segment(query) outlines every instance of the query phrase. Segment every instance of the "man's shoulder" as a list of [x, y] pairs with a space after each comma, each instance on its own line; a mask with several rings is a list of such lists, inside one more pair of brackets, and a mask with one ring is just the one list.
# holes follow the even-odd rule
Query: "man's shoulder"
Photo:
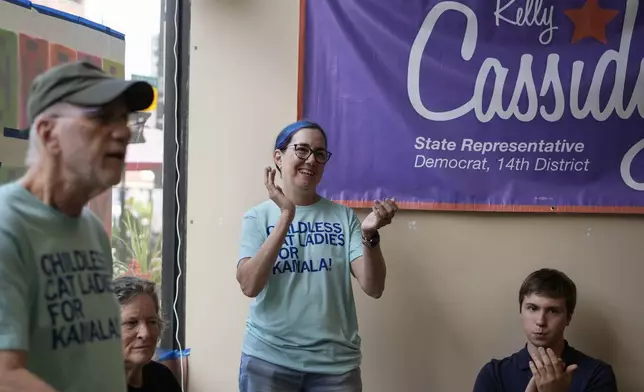
[[513, 367], [519, 368], [520, 364], [521, 364], [525, 349], [522, 349], [504, 357], [493, 357], [483, 366], [482, 370], [492, 370], [497, 371], [502, 368]]
[[576, 347], [568, 346], [568, 348], [571, 352], [574, 358], [580, 362], [584, 362], [595, 365], [600, 366], [610, 366], [606, 361], [590, 355], [575, 348]]
[[573, 347], [569, 346], [570, 353], [567, 353], [568, 361], [579, 366], [575, 373], [583, 374], [583, 378], [593, 385], [600, 385], [604, 386], [609, 385], [616, 385], [616, 379], [613, 368], [607, 361], [598, 358], [585, 353]]
[[14, 232], [18, 226], [22, 224], [31, 225], [35, 227], [39, 226], [39, 220], [46, 216], [45, 212], [45, 205], [22, 185], [18, 182], [13, 182], [0, 185], [0, 205], [5, 208], [0, 208], [0, 229], [7, 227]]
[[[24, 195], [22, 191], [21, 186], [17, 183], [8, 183], [0, 185], [0, 204], [4, 207], [9, 205], [13, 205], [17, 201], [24, 201]], [[7, 216], [11, 214], [15, 214], [15, 208], [1, 208], [0, 213], [3, 216]]]
[[15, 181], [14, 181], [6, 183], [0, 184], [0, 198], [1, 198], [19, 193], [20, 193], [22, 186], [19, 182]]
[[480, 370], [476, 379], [474, 390], [475, 392], [479, 392], [495, 390], [510, 378], [514, 378], [513, 375], [519, 373], [521, 369], [525, 354], [523, 349], [505, 357], [494, 357], [484, 364]]
[[20, 225], [24, 218], [29, 216], [30, 214], [25, 214], [25, 206], [29, 204], [30, 201], [25, 199], [25, 190], [17, 183], [9, 183], [7, 184], [0, 185], [0, 206], [4, 207], [0, 209], [0, 231], [15, 234], [19, 229]]
[[95, 229], [101, 232], [105, 232], [104, 228], [103, 221], [91, 210], [89, 206], [84, 207], [80, 218], [86, 221], [89, 226], [93, 229]]

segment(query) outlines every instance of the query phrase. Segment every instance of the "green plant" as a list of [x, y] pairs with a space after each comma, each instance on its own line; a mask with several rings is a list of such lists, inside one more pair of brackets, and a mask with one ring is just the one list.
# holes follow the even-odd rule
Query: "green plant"
[[154, 233], [151, 224], [153, 211], [151, 203], [137, 203], [131, 199], [126, 202], [120, 218], [112, 222], [112, 237], [115, 241], [113, 270], [114, 276], [133, 275], [149, 279], [159, 284], [161, 280], [161, 247], [162, 241], [160, 233]]
[[114, 278], [125, 275], [126, 274], [130, 271], [130, 268], [128, 264], [118, 259], [117, 253], [117, 249], [116, 248], [112, 248], [113, 266], [113, 278]]

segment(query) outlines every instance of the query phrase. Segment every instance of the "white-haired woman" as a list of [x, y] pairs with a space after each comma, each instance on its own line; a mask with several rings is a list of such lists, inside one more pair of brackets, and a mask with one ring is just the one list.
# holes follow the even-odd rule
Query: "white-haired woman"
[[128, 385], [128, 392], [180, 392], [181, 388], [172, 372], [164, 365], [152, 360], [158, 343], [163, 326], [158, 296], [155, 283], [138, 277], [125, 276], [115, 279], [112, 284], [112, 288], [121, 306], [121, 318], [122, 324], [121, 333], [125, 363], [126, 376]]

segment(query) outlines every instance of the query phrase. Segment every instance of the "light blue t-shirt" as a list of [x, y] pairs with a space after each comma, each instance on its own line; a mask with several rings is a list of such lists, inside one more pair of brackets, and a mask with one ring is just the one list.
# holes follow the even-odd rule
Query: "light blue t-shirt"
[[99, 219], [86, 208], [78, 219], [67, 216], [43, 203], [18, 183], [11, 183], [0, 187], [0, 350], [21, 350], [27, 352], [27, 369], [57, 390], [63, 392], [125, 392], [126, 388], [123, 357], [120, 336], [120, 308], [110, 288], [112, 273], [112, 259], [109, 239]]
[[[304, 372], [331, 374], [342, 374], [360, 366], [361, 357], [357, 318], [351, 282], [350, 262], [363, 255], [360, 221], [352, 209], [322, 198], [311, 206], [298, 206], [286, 239], [273, 266], [267, 285], [251, 304], [243, 346], [244, 353], [281, 366]], [[269, 200], [249, 210], [243, 220], [239, 260], [254, 256], [267, 238], [280, 216], [280, 210], [275, 203]]]

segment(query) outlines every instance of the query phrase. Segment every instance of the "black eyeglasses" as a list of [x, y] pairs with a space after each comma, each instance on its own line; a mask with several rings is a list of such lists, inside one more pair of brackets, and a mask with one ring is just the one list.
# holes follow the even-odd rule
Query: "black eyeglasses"
[[305, 160], [309, 158], [313, 153], [315, 161], [321, 164], [325, 164], [331, 157], [332, 153], [324, 149], [318, 149], [314, 150], [307, 145], [299, 144], [293, 144], [295, 154], [299, 159]]

